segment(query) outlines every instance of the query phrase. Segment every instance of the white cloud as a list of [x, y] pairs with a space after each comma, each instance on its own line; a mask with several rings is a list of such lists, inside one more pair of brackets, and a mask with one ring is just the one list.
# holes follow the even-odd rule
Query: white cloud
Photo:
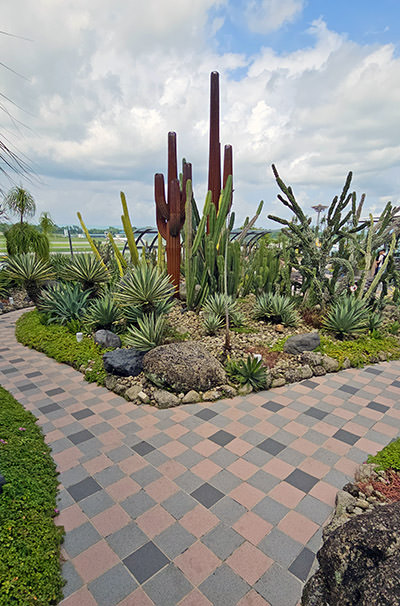
[[286, 22], [291, 22], [302, 12], [304, 5], [304, 0], [249, 0], [246, 10], [247, 23], [250, 30], [254, 32], [265, 34], [278, 29]]

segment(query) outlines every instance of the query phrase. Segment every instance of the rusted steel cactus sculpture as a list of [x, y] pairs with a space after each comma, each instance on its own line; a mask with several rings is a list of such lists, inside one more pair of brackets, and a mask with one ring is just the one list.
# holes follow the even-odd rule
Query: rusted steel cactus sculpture
[[[180, 232], [185, 222], [186, 182], [192, 179], [192, 165], [183, 161], [182, 181], [178, 181], [177, 164], [176, 135], [173, 131], [168, 136], [168, 165], [167, 188], [167, 200], [165, 194], [164, 176], [160, 173], [156, 173], [154, 181], [156, 209], [156, 219], [159, 232], [166, 242], [167, 270], [176, 289], [176, 296], [179, 296], [180, 271], [181, 255]], [[212, 193], [212, 200], [217, 212], [221, 191], [221, 161], [219, 131], [219, 72], [212, 72], [210, 86], [210, 124], [208, 188]], [[233, 166], [232, 149], [231, 145], [225, 145], [224, 152], [223, 187], [225, 187], [228, 176], [233, 174]]]
[[181, 254], [180, 233], [185, 221], [186, 187], [187, 180], [192, 178], [192, 167], [190, 163], [183, 162], [182, 181], [181, 185], [178, 179], [177, 168], [176, 133], [168, 132], [168, 164], [167, 187], [167, 200], [165, 196], [164, 176], [160, 173], [155, 174], [154, 184], [155, 188], [156, 215], [157, 227], [159, 232], [166, 242], [167, 266], [167, 272], [171, 277], [176, 290], [176, 296], [179, 296]]

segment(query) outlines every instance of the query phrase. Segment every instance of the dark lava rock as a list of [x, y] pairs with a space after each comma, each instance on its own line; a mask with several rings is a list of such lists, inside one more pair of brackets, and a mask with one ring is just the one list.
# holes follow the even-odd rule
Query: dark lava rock
[[144, 353], [133, 349], [120, 348], [113, 351], [107, 352], [103, 355], [103, 364], [105, 369], [108, 373], [120, 376], [137, 376], [142, 370], [142, 362]]
[[320, 337], [318, 332], [313, 332], [309, 333], [301, 334], [289, 337], [285, 343], [283, 348], [284, 352], [291, 354], [296, 355], [300, 354], [305, 351], [311, 351], [320, 345]]
[[94, 341], [98, 344], [104, 349], [109, 348], [117, 348], [121, 347], [121, 341], [120, 337], [111, 331], [103, 329], [101, 329], [95, 332]]
[[143, 360], [143, 371], [148, 379], [161, 388], [168, 388], [178, 392], [187, 392], [191, 390], [206, 391], [216, 386], [226, 383], [226, 373], [219, 361], [214, 357], [200, 344], [193, 342], [180, 342], [160, 346], [153, 349], [146, 354]]
[[317, 555], [320, 568], [310, 579], [304, 587], [301, 604], [307, 606], [400, 606], [400, 501], [390, 504], [377, 507], [370, 513], [354, 517], [333, 532], [324, 543]]
[[347, 492], [353, 496], [353, 497], [358, 498], [360, 491], [358, 487], [354, 484], [351, 483], [347, 483], [343, 488], [342, 490]]

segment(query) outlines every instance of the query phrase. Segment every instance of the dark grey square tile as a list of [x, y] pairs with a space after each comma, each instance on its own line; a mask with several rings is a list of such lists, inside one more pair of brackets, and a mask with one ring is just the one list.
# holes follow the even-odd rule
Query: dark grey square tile
[[207, 438], [220, 446], [224, 446], [231, 442], [235, 437], [234, 435], [230, 433], [223, 430], [219, 430], [219, 431], [212, 435]]
[[269, 401], [263, 404], [262, 403], [262, 407], [270, 411], [275, 412], [276, 412], [282, 408], [283, 408], [283, 406], [273, 401]]
[[389, 407], [379, 403], [372, 401], [366, 406], [369, 408], [379, 412], [384, 413], [388, 410], [389, 410]]
[[315, 477], [299, 469], [296, 469], [288, 475], [285, 479], [285, 481], [302, 491], [308, 493], [319, 480]]
[[90, 431], [86, 430], [82, 430], [78, 432], [67, 436], [70, 441], [75, 445], [81, 444], [82, 443], [95, 437]]
[[314, 381], [310, 380], [307, 379], [307, 380], [302, 381], [301, 384], [303, 386], [313, 389], [319, 386], [319, 384]]
[[191, 494], [191, 496], [201, 503], [205, 507], [209, 508], [216, 504], [219, 500], [225, 496], [222, 492], [206, 482], [200, 486], [195, 490]]
[[88, 585], [88, 588], [92, 594], [96, 601], [97, 606], [108, 606], [116, 604], [120, 602], [137, 588], [137, 584], [124, 566], [120, 563], [115, 566], [99, 577]]
[[31, 383], [29, 384], [23, 384], [25, 385], [18, 386], [18, 390], [22, 392], [24, 392], [32, 390], [37, 389], [37, 387], [35, 384]]
[[1, 372], [6, 375], [19, 372], [18, 369], [14, 368], [5, 368], [7, 369], [3, 369]]
[[140, 455], [143, 456], [151, 452], [156, 449], [152, 446], [152, 445], [145, 441], [142, 441], [132, 446], [132, 449]]
[[32, 371], [34, 372], [27, 373], [26, 376], [28, 378], [33, 378], [38, 376], [42, 376], [42, 373], [39, 371]]
[[61, 409], [61, 408], [58, 404], [54, 403], [51, 403], [38, 409], [44, 414], [47, 414]]
[[364, 372], [371, 374], [376, 375], [382, 374], [383, 371], [373, 367], [371, 367], [364, 369]]
[[12, 359], [9, 360], [9, 362], [13, 364], [20, 363], [20, 362], [24, 362], [24, 359], [20, 357]]
[[400, 381], [398, 380], [395, 380], [390, 384], [395, 387], [400, 387]]
[[88, 408], [86, 408], [72, 413], [72, 416], [78, 420], [80, 420], [86, 418], [95, 414], [95, 413]]
[[208, 421], [214, 417], [217, 416], [218, 413], [208, 408], [203, 408], [203, 409], [196, 413], [194, 415], [206, 421]]
[[65, 392], [65, 390], [59, 387], [49, 390], [48, 389], [45, 393], [50, 397], [60, 394]]
[[71, 486], [67, 489], [68, 491], [75, 500], [75, 501], [79, 501], [93, 494], [101, 489], [101, 486], [91, 477], [89, 477]]
[[352, 395], [356, 394], [359, 390], [359, 388], [354, 387], [350, 385], [343, 385], [338, 388], [339, 390]]
[[143, 588], [146, 593], [151, 599], [155, 606], [175, 606], [194, 588], [191, 584], [185, 577], [181, 571], [172, 564], [169, 564], [166, 568], [162, 570], [148, 581]]
[[143, 583], [169, 563], [167, 558], [152, 541], [150, 541], [135, 551], [123, 560], [123, 562], [130, 572], [132, 573], [139, 583]]
[[332, 437], [350, 445], [354, 445], [360, 438], [361, 437], [357, 435], [342, 429], [339, 429]]
[[315, 554], [311, 550], [305, 547], [290, 566], [288, 570], [303, 582], [306, 581], [310, 571], [315, 558]]
[[257, 445], [257, 447], [272, 455], [276, 455], [286, 448], [287, 447], [283, 444], [277, 441], [272, 438], [268, 438], [264, 440], [264, 441]]
[[320, 420], [324, 419], [327, 415], [328, 413], [315, 407], [311, 407], [302, 414], [304, 414], [314, 418]]

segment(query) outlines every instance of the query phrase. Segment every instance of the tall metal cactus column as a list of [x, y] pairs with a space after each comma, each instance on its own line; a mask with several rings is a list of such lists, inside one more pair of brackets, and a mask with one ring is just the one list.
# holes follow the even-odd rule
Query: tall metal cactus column
[[[221, 195], [221, 164], [220, 141], [220, 136], [219, 79], [219, 73], [215, 71], [210, 74], [210, 122], [209, 145], [209, 160], [208, 183], [208, 190], [212, 192], [212, 201], [218, 212], [220, 193]], [[224, 152], [223, 187], [225, 187], [228, 176], [233, 174], [233, 157], [231, 145], [225, 145]]]
[[176, 296], [179, 296], [181, 253], [180, 232], [184, 224], [185, 218], [186, 190], [186, 184], [187, 180], [192, 178], [192, 167], [190, 163], [183, 162], [182, 184], [178, 181], [177, 164], [176, 133], [168, 132], [168, 163], [167, 186], [167, 199], [165, 195], [164, 175], [160, 173], [155, 174], [154, 184], [155, 190], [156, 214], [157, 225], [159, 232], [166, 242], [167, 266], [168, 274], [172, 277], [172, 281], [176, 289]]

